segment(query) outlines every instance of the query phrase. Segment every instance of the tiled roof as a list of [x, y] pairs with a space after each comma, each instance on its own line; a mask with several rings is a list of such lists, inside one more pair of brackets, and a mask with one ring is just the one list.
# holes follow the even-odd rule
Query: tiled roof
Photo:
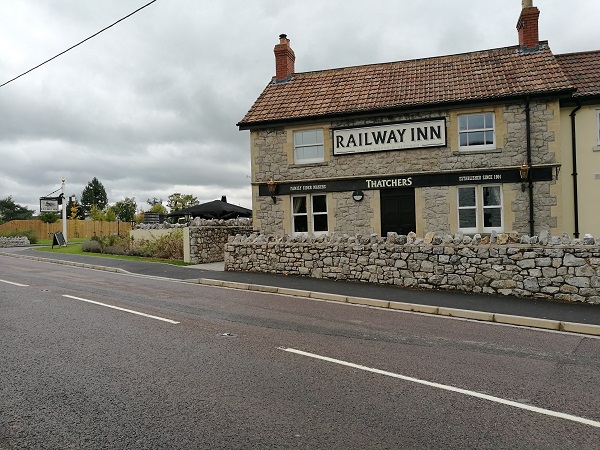
[[293, 74], [290, 81], [283, 83], [270, 82], [243, 119], [237, 124], [242, 128], [273, 122], [300, 120], [384, 110], [420, 107], [448, 103], [475, 101], [521, 95], [557, 92], [572, 89], [572, 84], [562, 71], [546, 42], [541, 42], [539, 51], [524, 52], [517, 46], [455, 55]]
[[563, 71], [570, 79], [576, 87], [578, 91], [573, 95], [577, 97], [595, 95], [600, 95], [600, 51], [585, 52], [555, 55]]

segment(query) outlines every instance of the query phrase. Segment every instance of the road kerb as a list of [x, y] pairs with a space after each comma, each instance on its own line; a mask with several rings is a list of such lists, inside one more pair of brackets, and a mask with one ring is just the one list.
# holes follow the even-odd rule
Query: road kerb
[[282, 295], [286, 295], [302, 297], [310, 297], [311, 292], [309, 291], [296, 289], [279, 287], [277, 290], [277, 293]]
[[600, 336], [600, 326], [598, 325], [567, 322], [561, 322], [561, 330], [563, 331], [591, 335]]
[[249, 285], [245, 283], [241, 283], [228, 281], [223, 281], [222, 287], [232, 288], [234, 289], [247, 290], [249, 289]]
[[461, 309], [442, 307], [438, 307], [438, 314], [446, 316], [485, 321], [494, 321], [494, 313]]
[[530, 317], [501, 314], [494, 314], [494, 321], [500, 323], [523, 326], [530, 327], [547, 329], [554, 330], [561, 330], [561, 322], [559, 321], [539, 318], [534, 318]]
[[275, 293], [279, 292], [277, 287], [262, 285], [255, 285], [252, 284], [248, 285], [248, 290], [270, 293]]
[[312, 290], [309, 294], [310, 298], [340, 302], [347, 302], [347, 296], [336, 294], [320, 292], [312, 292]]
[[349, 303], [370, 306], [385, 308], [389, 308], [390, 302], [385, 300], [381, 300], [368, 298], [356, 297], [347, 297], [347, 302]]
[[222, 280], [206, 279], [199, 279], [198, 282], [200, 284], [205, 285], [222, 287], [223, 286], [223, 282]]
[[417, 304], [407, 303], [401, 302], [397, 302], [391, 301], [389, 307], [391, 309], [393, 309], [406, 311], [423, 313], [430, 314], [438, 314], [438, 307], [436, 306]]

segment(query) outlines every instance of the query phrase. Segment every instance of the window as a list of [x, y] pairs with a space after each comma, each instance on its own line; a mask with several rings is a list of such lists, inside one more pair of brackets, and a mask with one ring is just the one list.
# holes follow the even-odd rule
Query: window
[[301, 234], [310, 232], [314, 234], [327, 234], [328, 230], [328, 219], [326, 194], [313, 194], [315, 195], [297, 196], [292, 196], [292, 230], [293, 234]]
[[500, 186], [468, 186], [468, 187], [458, 187], [458, 226], [460, 231], [467, 233], [490, 233], [495, 230], [499, 232], [503, 231], [502, 191]]
[[320, 162], [324, 161], [323, 129], [318, 130], [300, 131], [294, 132], [294, 162], [297, 164], [302, 164]]
[[494, 113], [486, 113], [463, 115], [458, 115], [459, 139], [459, 149], [462, 151], [488, 150], [496, 148], [495, 129], [495, 118]]

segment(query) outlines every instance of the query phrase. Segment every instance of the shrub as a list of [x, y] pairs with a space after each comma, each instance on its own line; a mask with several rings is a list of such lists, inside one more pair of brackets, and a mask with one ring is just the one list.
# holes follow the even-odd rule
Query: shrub
[[12, 231], [1, 234], [1, 236], [6, 237], [27, 237], [31, 245], [32, 244], [36, 244], [38, 241], [37, 236], [33, 230], [14, 230], [16, 231]]
[[115, 235], [107, 236], [95, 236], [89, 241], [82, 242], [82, 250], [85, 252], [94, 252], [119, 255], [126, 255], [144, 257], [151, 257], [163, 259], [183, 260], [183, 229], [175, 229], [168, 234], [160, 237], [155, 240], [135, 240], [120, 236]]
[[95, 240], [89, 240], [91, 241], [86, 241], [82, 242], [82, 251], [85, 252], [89, 252], [100, 253], [102, 252], [102, 248], [100, 244], [100, 243]]
[[167, 235], [161, 236], [152, 243], [154, 257], [168, 259], [176, 259], [180, 260], [183, 259], [183, 229], [175, 229]]
[[105, 247], [103, 252], [106, 254], [120, 255], [124, 255], [128, 254], [128, 251], [123, 246], [117, 245], [113, 245]]

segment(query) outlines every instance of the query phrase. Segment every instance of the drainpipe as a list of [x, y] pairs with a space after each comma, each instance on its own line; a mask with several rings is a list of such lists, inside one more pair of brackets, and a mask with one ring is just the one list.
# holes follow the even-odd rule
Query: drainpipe
[[529, 235], [534, 237], [534, 223], [533, 184], [531, 175], [532, 173], [532, 160], [531, 137], [530, 103], [529, 97], [526, 97], [526, 104], [525, 108], [526, 118], [526, 138], [527, 160], [527, 165], [529, 166], [528, 181], [529, 207]]
[[578, 186], [577, 179], [578, 175], [577, 170], [576, 137], [576, 115], [577, 111], [582, 107], [579, 103], [578, 106], [570, 113], [571, 123], [572, 148], [573, 182], [574, 208], [574, 223], [575, 227], [573, 235], [576, 240], [580, 236], [579, 229], [578, 204]]

